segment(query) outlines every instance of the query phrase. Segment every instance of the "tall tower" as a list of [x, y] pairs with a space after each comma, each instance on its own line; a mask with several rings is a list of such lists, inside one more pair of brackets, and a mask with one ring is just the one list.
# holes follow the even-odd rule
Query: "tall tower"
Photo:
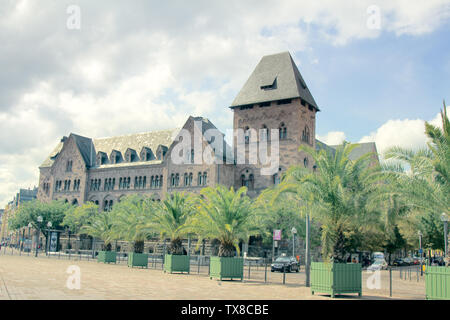
[[[316, 113], [320, 111], [316, 103], [289, 52], [283, 52], [263, 57], [237, 96], [230, 107], [234, 113], [234, 129], [242, 129], [244, 133], [244, 139], [234, 138], [234, 146], [235, 154], [245, 147], [245, 163], [237, 163], [235, 175], [236, 188], [244, 185], [248, 187], [250, 196], [257, 196], [263, 189], [278, 184], [283, 173], [293, 164], [300, 164], [312, 169], [312, 159], [305, 154], [298, 151], [299, 146], [303, 144], [315, 148], [315, 125]], [[271, 129], [277, 130], [277, 135], [279, 139], [279, 164], [277, 172], [269, 175], [261, 173], [262, 166], [259, 155], [256, 163], [250, 159], [254, 156], [255, 146], [260, 144], [262, 140], [266, 140], [270, 151], [272, 144]]]

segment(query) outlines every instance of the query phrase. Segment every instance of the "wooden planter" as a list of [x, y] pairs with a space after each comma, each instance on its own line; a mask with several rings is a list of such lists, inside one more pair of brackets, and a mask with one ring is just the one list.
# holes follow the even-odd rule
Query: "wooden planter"
[[97, 260], [98, 262], [109, 263], [116, 263], [116, 252], [114, 251], [99, 251], [97, 256]]
[[438, 266], [427, 266], [425, 273], [426, 289], [426, 300], [450, 300], [450, 267]]
[[164, 258], [164, 272], [167, 272], [171, 273], [176, 272], [181, 272], [181, 273], [185, 272], [189, 273], [190, 271], [190, 257], [187, 255], [172, 255], [166, 254]]
[[333, 299], [337, 294], [357, 293], [360, 297], [362, 294], [362, 271], [361, 264], [332, 263], [312, 262], [311, 265], [311, 291], [314, 296], [314, 292], [329, 293]]
[[148, 254], [140, 253], [134, 253], [134, 252], [128, 254], [128, 267], [135, 267], [135, 266], [139, 267], [143, 267], [148, 268]]
[[220, 257], [214, 256], [210, 258], [210, 279], [217, 278], [221, 280], [225, 278], [233, 280], [234, 279], [238, 279], [243, 280], [243, 266], [244, 260], [240, 257]]

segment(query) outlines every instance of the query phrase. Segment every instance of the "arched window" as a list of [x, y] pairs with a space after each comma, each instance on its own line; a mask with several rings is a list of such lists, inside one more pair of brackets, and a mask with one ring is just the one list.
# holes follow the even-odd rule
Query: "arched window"
[[305, 126], [305, 127], [302, 133], [302, 141], [307, 143], [310, 144], [310, 132], [308, 126]]
[[261, 141], [269, 141], [270, 139], [270, 134], [269, 130], [265, 124], [262, 127], [260, 134], [260, 137]]
[[175, 175], [175, 186], [178, 187], [179, 185], [180, 177], [178, 173]]
[[159, 176], [152, 176], [152, 188], [157, 188], [159, 185]]
[[205, 171], [203, 174], [203, 185], [205, 185], [206, 187], [207, 183], [207, 174]]
[[277, 172], [277, 174], [274, 174], [273, 177], [273, 181], [274, 185], [276, 185], [280, 184], [280, 176]]
[[249, 187], [248, 186], [248, 181], [245, 176], [246, 175], [241, 175], [241, 186]]
[[189, 176], [189, 186], [193, 185], [192, 184], [193, 178], [193, 173], [190, 173]]
[[255, 175], [251, 174], [249, 176], [249, 189], [254, 189], [254, 176]]
[[203, 177], [201, 172], [199, 172], [198, 175], [198, 186], [201, 186], [203, 183]]
[[305, 157], [304, 160], [304, 167], [307, 168], [309, 164], [309, 161], [307, 157]]
[[127, 182], [127, 189], [131, 188], [130, 187], [130, 183], [131, 181], [130, 177], [128, 177]]
[[187, 173], [184, 173], [184, 184], [185, 186], [189, 186], [189, 177]]
[[248, 126], [246, 128], [245, 126], [244, 133], [245, 143], [248, 144], [250, 140], [250, 130]]
[[287, 129], [284, 123], [281, 123], [279, 129], [279, 139], [282, 140], [286, 140], [287, 138]]
[[160, 175], [160, 183], [159, 187], [161, 188], [163, 185], [163, 175]]

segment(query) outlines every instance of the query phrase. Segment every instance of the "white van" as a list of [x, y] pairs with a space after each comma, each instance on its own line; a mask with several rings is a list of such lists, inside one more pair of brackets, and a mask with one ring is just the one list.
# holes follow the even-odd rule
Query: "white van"
[[373, 256], [373, 259], [374, 261], [379, 260], [385, 260], [385, 258], [384, 253], [380, 252], [374, 252], [372, 256]]

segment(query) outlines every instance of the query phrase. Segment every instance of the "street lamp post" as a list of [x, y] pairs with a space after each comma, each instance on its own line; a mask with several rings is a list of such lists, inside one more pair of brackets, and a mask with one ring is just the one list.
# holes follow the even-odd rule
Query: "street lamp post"
[[[32, 241], [31, 235], [31, 231], [32, 225], [31, 221], [28, 225], [28, 235], [27, 239], [29, 240], [31, 239]], [[32, 251], [32, 247], [30, 242], [30, 249], [29, 247], [30, 251], [28, 252]]]
[[38, 255], [38, 249], [40, 233], [40, 225], [43, 221], [43, 220], [42, 216], [38, 216], [37, 219], [38, 224], [38, 228], [36, 238], [35, 253], [35, 257], [39, 256]]
[[52, 227], [52, 223], [50, 220], [47, 224], [48, 229], [47, 230], [47, 241], [46, 252], [47, 256], [49, 254], [50, 242], [50, 228]]
[[444, 242], [445, 246], [444, 257], [447, 257], [448, 245], [448, 216], [446, 213], [442, 213], [441, 218], [441, 220], [444, 224]]
[[419, 246], [420, 260], [420, 264], [421, 276], [423, 276], [423, 258], [422, 241], [422, 235], [423, 235], [421, 231], [419, 229], [418, 233], [419, 237]]
[[297, 232], [297, 230], [294, 226], [291, 230], [291, 232], [293, 236], [293, 241], [292, 256], [295, 257], [295, 236]]

